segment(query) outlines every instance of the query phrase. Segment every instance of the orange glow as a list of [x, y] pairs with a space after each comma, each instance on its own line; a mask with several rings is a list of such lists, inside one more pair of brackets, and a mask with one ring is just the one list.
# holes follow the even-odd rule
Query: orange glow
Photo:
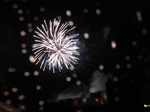
[[95, 102], [99, 102], [99, 98], [95, 98]]

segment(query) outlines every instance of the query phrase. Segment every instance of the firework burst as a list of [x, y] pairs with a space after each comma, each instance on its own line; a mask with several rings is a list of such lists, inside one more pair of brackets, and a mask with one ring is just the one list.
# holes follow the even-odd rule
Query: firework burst
[[52, 23], [51, 19], [48, 24], [44, 19], [44, 23], [42, 25], [41, 23], [41, 28], [37, 27], [37, 30], [33, 36], [34, 38], [35, 36], [35, 42], [33, 45], [33, 49], [35, 57], [35, 60], [36, 64], [40, 64], [40, 69], [43, 69], [44, 72], [46, 69], [47, 68], [52, 71], [55, 72], [55, 69], [59, 69], [60, 72], [65, 66], [65, 68], [70, 69], [70, 67], [74, 67], [74, 64], [77, 64], [79, 59], [80, 58], [76, 57], [80, 55], [78, 51], [79, 47], [76, 45], [78, 41], [78, 39], [76, 38], [79, 34], [69, 34], [75, 27], [70, 28], [70, 29], [68, 28], [69, 24], [68, 22], [61, 24], [60, 25], [61, 20], [58, 20], [54, 19]]

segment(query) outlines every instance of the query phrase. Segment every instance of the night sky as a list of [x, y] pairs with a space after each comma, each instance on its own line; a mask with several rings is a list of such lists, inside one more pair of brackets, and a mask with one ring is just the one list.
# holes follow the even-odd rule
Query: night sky
[[[65, 94], [67, 90], [70, 97], [73, 93], [74, 97], [79, 93], [82, 92], [87, 95], [91, 86], [96, 79], [94, 76], [100, 79], [97, 87], [101, 87], [97, 90], [104, 90], [102, 86], [108, 78], [116, 79], [118, 80], [127, 77], [138, 82], [140, 92], [141, 91], [144, 104], [150, 104], [150, 33], [150, 22], [149, 11], [150, 3], [145, 0], [141, 0], [137, 2], [133, 2], [125, 0], [124, 1], [102, 0], [97, 0], [78, 2], [74, 0], [69, 2], [57, 1], [50, 2], [47, 0], [38, 0], [34, 1], [28, 0], [0, 0], [0, 12], [1, 16], [0, 27], [0, 100], [15, 107], [23, 110], [24, 108], [27, 112], [36, 111], [44, 111], [44, 107], [43, 105], [49, 101], [53, 101], [61, 94]], [[60, 72], [54, 73], [50, 70], [42, 71], [39, 66], [33, 63], [34, 54], [33, 56], [32, 45], [34, 41], [33, 35], [36, 28], [38, 26], [42, 23], [44, 19], [48, 21], [55, 19], [53, 18], [61, 19], [61, 22], [70, 22], [71, 25], [76, 26], [75, 32], [79, 34], [79, 44], [80, 50], [79, 64], [75, 65], [74, 69], [70, 70], [65, 69]]]

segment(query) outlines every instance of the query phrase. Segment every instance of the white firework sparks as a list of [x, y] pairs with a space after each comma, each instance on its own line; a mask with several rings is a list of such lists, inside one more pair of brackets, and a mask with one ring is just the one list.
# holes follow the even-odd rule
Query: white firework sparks
[[74, 64], [77, 64], [79, 59], [80, 58], [76, 57], [80, 55], [78, 51], [79, 47], [76, 44], [78, 40], [78, 39], [75, 38], [80, 34], [76, 34], [68, 35], [69, 32], [75, 28], [75, 27], [70, 28], [72, 29], [68, 29], [69, 23], [67, 22], [60, 25], [61, 20], [57, 21], [59, 20], [54, 19], [54, 21], [49, 21], [49, 25], [44, 19], [44, 23], [41, 26], [41, 28], [37, 27], [37, 31], [35, 31], [35, 35], [33, 35], [35, 38], [35, 42], [33, 45], [33, 49], [35, 57], [36, 64], [39, 64], [40, 62], [40, 69], [43, 69], [44, 72], [47, 66], [50, 71], [52, 69], [54, 73], [55, 71], [55, 69], [59, 69], [60, 72], [63, 68], [64, 65], [67, 69], [70, 69], [70, 67], [74, 67]]

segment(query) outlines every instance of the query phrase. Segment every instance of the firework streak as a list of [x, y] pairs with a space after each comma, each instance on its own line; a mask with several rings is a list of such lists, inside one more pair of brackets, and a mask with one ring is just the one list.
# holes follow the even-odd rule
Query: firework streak
[[47, 68], [55, 73], [55, 69], [59, 69], [60, 72], [65, 66], [68, 69], [70, 69], [70, 67], [74, 67], [74, 64], [77, 64], [79, 59], [80, 58], [76, 57], [80, 55], [78, 51], [79, 47], [76, 45], [78, 41], [78, 39], [76, 38], [79, 34], [69, 34], [74, 28], [75, 30], [75, 26], [69, 29], [69, 27], [68, 29], [69, 24], [68, 22], [61, 24], [60, 25], [61, 20], [58, 20], [54, 19], [52, 23], [51, 19], [47, 25], [47, 21], [46, 23], [45, 19], [43, 24], [41, 24], [41, 28], [37, 27], [37, 30], [33, 36], [35, 38], [32, 51], [33, 50], [34, 51], [35, 59], [36, 64], [40, 64], [40, 69], [43, 69], [44, 72], [46, 69]]

